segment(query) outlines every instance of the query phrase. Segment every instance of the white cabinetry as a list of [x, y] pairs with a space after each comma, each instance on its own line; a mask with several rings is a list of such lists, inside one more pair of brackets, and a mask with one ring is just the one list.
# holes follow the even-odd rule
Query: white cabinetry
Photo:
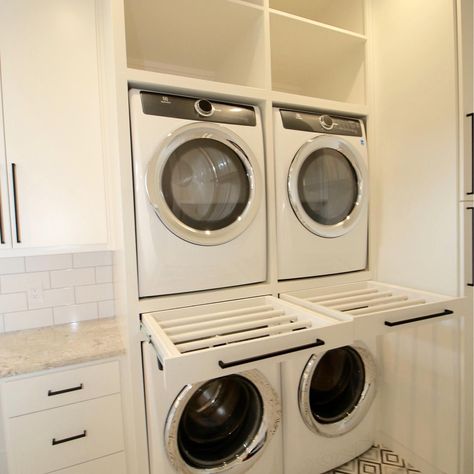
[[3, 405], [8, 458], [9, 474], [44, 474], [54, 471], [75, 474], [89, 474], [97, 472], [105, 472], [109, 466], [114, 473], [126, 473], [125, 465], [121, 400], [118, 362], [108, 362], [4, 382], [2, 389]]
[[4, 133], [0, 140], [0, 165], [1, 213], [3, 245], [24, 248], [107, 244], [107, 220], [104, 177], [104, 164], [102, 134], [97, 12], [95, 0], [47, 0], [39, 2], [32, 0], [1, 0], [0, 5], [0, 59]]

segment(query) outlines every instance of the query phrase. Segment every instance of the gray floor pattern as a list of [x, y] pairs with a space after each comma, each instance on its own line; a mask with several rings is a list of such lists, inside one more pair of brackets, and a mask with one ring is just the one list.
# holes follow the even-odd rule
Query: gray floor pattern
[[334, 470], [330, 471], [325, 474], [421, 474], [421, 472], [402, 459], [400, 456], [385, 447], [376, 445], [374, 446], [357, 458], [342, 466]]

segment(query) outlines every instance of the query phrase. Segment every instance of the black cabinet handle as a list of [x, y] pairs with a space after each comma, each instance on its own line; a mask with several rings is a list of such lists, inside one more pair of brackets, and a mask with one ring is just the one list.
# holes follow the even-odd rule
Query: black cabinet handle
[[12, 162], [11, 166], [12, 178], [13, 200], [14, 205], [15, 225], [16, 239], [17, 243], [21, 243], [21, 235], [19, 222], [18, 201], [17, 189], [16, 168], [16, 164]]
[[401, 325], [408, 324], [424, 320], [440, 317], [448, 315], [453, 314], [453, 311], [447, 309], [443, 311], [443, 312], [425, 316], [418, 317], [400, 321], [393, 322], [385, 321], [384, 325], [391, 327]]
[[[471, 214], [471, 277], [472, 281], [471, 283], [467, 283], [467, 286], [474, 287], [474, 214]], [[470, 212], [474, 211], [474, 207], [467, 207], [466, 209], [472, 211]]]
[[5, 244], [5, 241], [4, 234], [5, 236], [4, 229], [3, 214], [2, 203], [1, 186], [0, 188], [0, 244]]
[[317, 338], [316, 342], [283, 350], [265, 354], [244, 359], [242, 359], [230, 362], [224, 362], [219, 359], [218, 364], [222, 369], [228, 368], [261, 360], [295, 352], [307, 349], [309, 348], [321, 346], [325, 344], [325, 342]]
[[466, 195], [474, 195], [474, 142], [474, 113], [470, 113], [465, 116], [472, 119], [471, 120], [471, 191], [466, 193]]
[[53, 446], [68, 442], [72, 441], [86, 437], [87, 433], [87, 432], [85, 429], [81, 434], [66, 438], [60, 439], [53, 438], [52, 440], [52, 444]]
[[80, 385], [73, 387], [65, 389], [54, 391], [52, 390], [48, 390], [48, 396], [54, 396], [70, 392], [78, 391], [83, 389], [83, 384], [81, 383]]

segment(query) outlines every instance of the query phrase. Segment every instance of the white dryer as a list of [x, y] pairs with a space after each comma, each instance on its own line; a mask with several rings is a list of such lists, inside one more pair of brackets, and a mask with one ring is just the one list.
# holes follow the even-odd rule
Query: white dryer
[[266, 280], [266, 215], [265, 211], [263, 138], [259, 110], [253, 107], [186, 97], [173, 96], [132, 89], [129, 94], [133, 160], [139, 292], [141, 297], [170, 294], [248, 284]]
[[276, 182], [278, 264], [278, 278], [282, 280], [350, 272], [366, 268], [367, 259], [368, 207], [368, 168], [367, 147], [363, 122], [358, 119], [274, 108], [274, 130]]

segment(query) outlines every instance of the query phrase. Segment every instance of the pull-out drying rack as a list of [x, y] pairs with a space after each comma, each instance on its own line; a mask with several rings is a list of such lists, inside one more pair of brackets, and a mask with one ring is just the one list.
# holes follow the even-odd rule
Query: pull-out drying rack
[[405, 326], [434, 321], [441, 318], [445, 319], [451, 317], [459, 310], [462, 299], [371, 281], [355, 283], [293, 292], [280, 295], [283, 299], [332, 317], [339, 317], [343, 314], [351, 316], [354, 320], [355, 335], [383, 334], [393, 327]]
[[351, 317], [344, 315], [333, 316], [324, 315], [270, 296], [260, 297], [149, 313], [142, 316], [143, 329], [156, 350], [160, 364], [165, 372], [165, 378], [168, 372], [173, 372], [173, 382], [184, 384], [225, 375], [230, 371], [246, 370], [263, 363], [272, 363], [290, 358], [292, 354], [306, 350], [314, 352], [351, 343], [353, 333]]

